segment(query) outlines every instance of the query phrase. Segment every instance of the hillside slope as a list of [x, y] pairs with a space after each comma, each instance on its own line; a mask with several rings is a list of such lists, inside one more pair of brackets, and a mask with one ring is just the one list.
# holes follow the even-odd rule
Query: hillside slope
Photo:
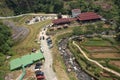
[[0, 16], [4, 16], [17, 15], [25, 13], [31, 13], [35, 12], [36, 13], [40, 12], [51, 13], [58, 13], [60, 12], [64, 14], [71, 14], [71, 9], [78, 8], [80, 8], [82, 12], [90, 11], [94, 11], [98, 13], [99, 13], [105, 17], [107, 17], [109, 19], [113, 17], [114, 17], [115, 20], [116, 18], [115, 16], [119, 15], [118, 14], [117, 6], [114, 2], [116, 1], [112, 0], [108, 0], [110, 1], [106, 0], [0, 0]]

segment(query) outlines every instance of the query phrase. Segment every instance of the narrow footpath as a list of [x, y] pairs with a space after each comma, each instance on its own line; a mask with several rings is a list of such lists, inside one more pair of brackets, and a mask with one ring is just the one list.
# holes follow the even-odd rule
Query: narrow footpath
[[106, 67], [104, 67], [99, 63], [98, 62], [87, 57], [86, 53], [73, 41], [73, 43], [80, 51], [87, 60], [94, 63], [103, 69], [116, 75], [120, 77], [120, 73], [117, 72], [113, 70]]
[[43, 54], [45, 58], [45, 61], [43, 67], [44, 65], [43, 70], [44, 74], [45, 73], [46, 80], [57, 80], [57, 78], [55, 72], [54, 72], [52, 67], [53, 61], [52, 55], [50, 49], [49, 49], [46, 41], [47, 35], [46, 36], [47, 27], [46, 29], [42, 29], [41, 33], [40, 31], [40, 36], [38, 37], [43, 37], [43, 35], [45, 39], [41, 39], [41, 43], [40, 41], [41, 45], [40, 45], [43, 50]]

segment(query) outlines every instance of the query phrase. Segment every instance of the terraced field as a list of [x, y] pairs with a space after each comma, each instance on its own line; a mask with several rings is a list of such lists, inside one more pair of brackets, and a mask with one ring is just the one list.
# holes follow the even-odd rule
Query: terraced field
[[93, 53], [92, 52], [91, 57], [96, 58], [120, 58], [120, 54], [118, 53]]

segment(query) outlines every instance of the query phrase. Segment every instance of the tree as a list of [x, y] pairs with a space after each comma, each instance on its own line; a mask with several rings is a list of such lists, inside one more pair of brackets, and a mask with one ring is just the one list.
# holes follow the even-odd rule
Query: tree
[[74, 27], [73, 31], [73, 35], [80, 35], [84, 34], [83, 30], [79, 27]]
[[10, 47], [11, 47], [13, 43], [11, 37], [11, 32], [10, 28], [5, 25], [1, 23], [0, 24], [0, 53], [6, 54], [10, 49]]
[[61, 12], [61, 11], [63, 7], [63, 1], [59, 0], [55, 0], [54, 5], [54, 12], [57, 13]]

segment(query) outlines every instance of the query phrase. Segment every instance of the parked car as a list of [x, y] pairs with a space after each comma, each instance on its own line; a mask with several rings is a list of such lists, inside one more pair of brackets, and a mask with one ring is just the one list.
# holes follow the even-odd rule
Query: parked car
[[44, 80], [45, 79], [44, 72], [40, 71], [37, 71], [35, 72], [37, 80]]
[[35, 71], [39, 71], [41, 68], [42, 63], [36, 63], [35, 67]]
[[48, 47], [49, 45], [49, 49], [53, 47], [53, 44], [49, 44]]
[[49, 35], [46, 39], [46, 40], [50, 39], [50, 37]]
[[45, 76], [37, 76], [37, 80], [45, 80]]
[[36, 77], [39, 76], [44, 76], [44, 72], [40, 71], [35, 71]]
[[44, 48], [40, 47], [40, 51], [43, 53], [44, 53], [43, 49]]
[[50, 39], [48, 39], [47, 42], [48, 44], [52, 44], [52, 40]]
[[42, 66], [42, 62], [38, 62], [37, 64], [36, 62], [36, 66]]

